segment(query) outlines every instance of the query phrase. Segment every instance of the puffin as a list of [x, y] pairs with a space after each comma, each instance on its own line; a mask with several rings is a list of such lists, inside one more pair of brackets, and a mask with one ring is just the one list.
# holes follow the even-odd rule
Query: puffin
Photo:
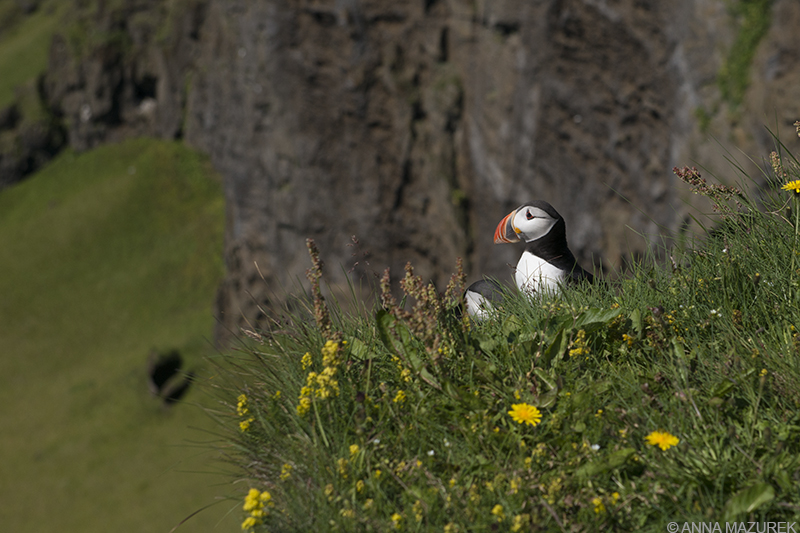
[[516, 284], [520, 291], [530, 294], [558, 294], [562, 285], [586, 281], [592, 284], [593, 276], [578, 264], [567, 243], [565, 221], [557, 211], [546, 201], [531, 201], [519, 207], [504, 217], [497, 226], [494, 235], [495, 244], [523, 242], [526, 246], [516, 266], [514, 274]]
[[502, 303], [505, 294], [508, 289], [498, 282], [490, 278], [485, 278], [471, 284], [466, 290], [464, 296], [464, 304], [469, 315], [477, 321], [481, 321], [488, 317], [493, 311], [496, 305]]

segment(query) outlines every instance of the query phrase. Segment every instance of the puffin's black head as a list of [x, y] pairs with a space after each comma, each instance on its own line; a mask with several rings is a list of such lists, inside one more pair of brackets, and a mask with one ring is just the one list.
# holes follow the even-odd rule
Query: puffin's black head
[[503, 218], [497, 227], [494, 236], [494, 243], [534, 242], [548, 235], [558, 238], [562, 236], [566, 239], [565, 223], [563, 219], [549, 203], [542, 201], [532, 201], [519, 207]]

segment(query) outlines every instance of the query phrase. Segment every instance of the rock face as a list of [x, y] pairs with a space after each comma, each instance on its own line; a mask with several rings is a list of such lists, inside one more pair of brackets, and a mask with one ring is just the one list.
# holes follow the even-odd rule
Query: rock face
[[[334, 285], [390, 267], [398, 275], [406, 261], [442, 287], [459, 255], [472, 281], [485, 274], [509, 280], [518, 250], [491, 242], [495, 225], [509, 210], [531, 199], [546, 199], [565, 217], [570, 245], [584, 266], [618, 267], [645, 249], [647, 236], [681, 231], [686, 222], [685, 191], [670, 172], [673, 165], [702, 164], [722, 175], [730, 175], [724, 149], [737, 147], [758, 158], [773, 147], [765, 122], [790, 141], [800, 101], [796, 55], [800, 49], [800, 5], [794, 0], [775, 0], [770, 15], [773, 24], [756, 49], [746, 99], [737, 107], [723, 100], [715, 81], [737, 35], [737, 25], [724, 0], [412, 0], [140, 0], [112, 10], [106, 2], [76, 19], [90, 37], [77, 46], [65, 37], [55, 38], [44, 86], [48, 104], [64, 120], [70, 145], [80, 149], [134, 134], [179, 137], [208, 153], [223, 177], [228, 209], [226, 254], [228, 274], [217, 300], [222, 332], [259, 317], [258, 307], [280, 299], [309, 266], [304, 240], [316, 239]], [[757, 168], [745, 160], [744, 165], [755, 176]], [[360, 248], [348, 246], [355, 234]], [[370, 253], [368, 266], [360, 250]]]

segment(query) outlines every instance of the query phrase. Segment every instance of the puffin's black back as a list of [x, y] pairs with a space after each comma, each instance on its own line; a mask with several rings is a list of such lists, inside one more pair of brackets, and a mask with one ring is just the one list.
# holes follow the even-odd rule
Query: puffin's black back
[[538, 239], [526, 243], [526, 251], [552, 264], [561, 270], [568, 272], [568, 282], [577, 282], [585, 280], [592, 284], [594, 276], [579, 265], [568, 246], [566, 235], [566, 225], [563, 218], [549, 203], [542, 201], [532, 201], [519, 207], [531, 206], [542, 210], [555, 219], [556, 223], [546, 235]]

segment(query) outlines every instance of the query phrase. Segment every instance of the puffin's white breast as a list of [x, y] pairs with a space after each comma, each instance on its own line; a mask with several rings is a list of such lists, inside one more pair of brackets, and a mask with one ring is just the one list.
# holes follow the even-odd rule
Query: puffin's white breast
[[559, 291], [559, 287], [566, 277], [566, 272], [556, 267], [550, 263], [526, 251], [523, 254], [516, 267], [515, 280], [517, 285], [520, 290], [533, 294], [539, 294], [544, 293], [557, 294]]
[[476, 320], [481, 321], [488, 317], [493, 310], [494, 309], [490, 301], [479, 294], [468, 290], [465, 295], [465, 302], [468, 314]]

